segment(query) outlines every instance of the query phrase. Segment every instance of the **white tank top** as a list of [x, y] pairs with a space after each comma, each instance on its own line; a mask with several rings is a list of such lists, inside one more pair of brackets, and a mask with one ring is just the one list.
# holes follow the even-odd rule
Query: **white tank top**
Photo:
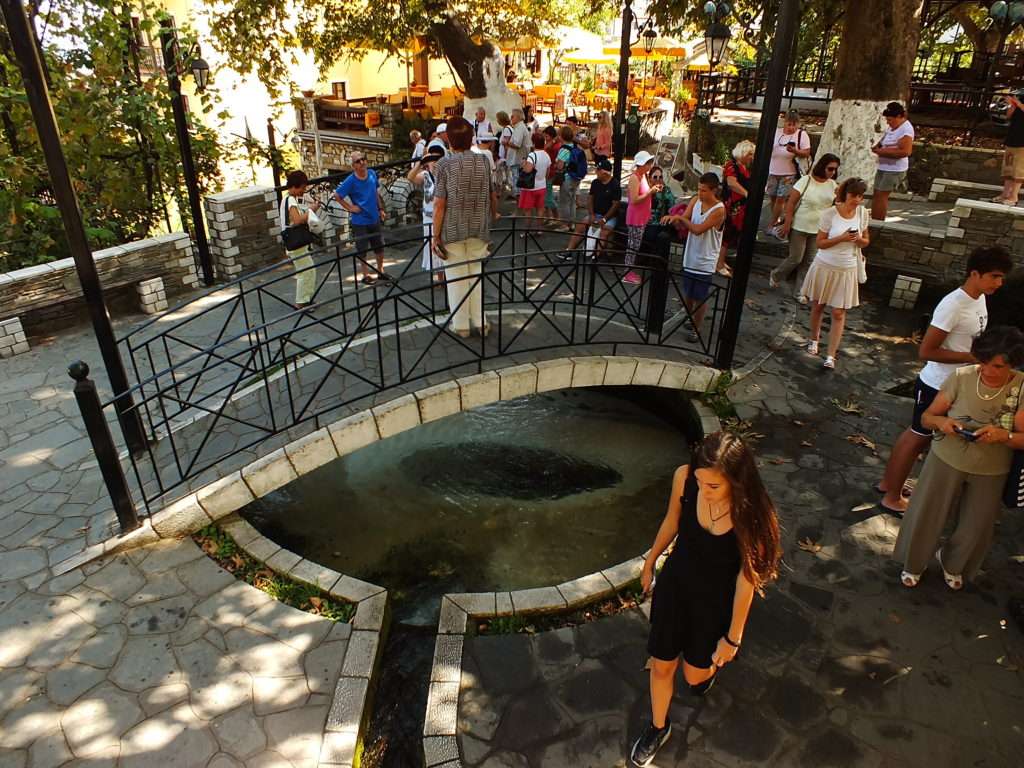
[[[684, 253], [684, 268], [689, 271], [708, 274], [714, 274], [722, 242], [722, 227], [713, 227], [696, 236], [691, 230], [687, 237]], [[702, 203], [698, 200], [693, 210], [691, 219], [694, 224], [702, 224], [714, 210], [725, 206], [719, 201], [705, 211]]]

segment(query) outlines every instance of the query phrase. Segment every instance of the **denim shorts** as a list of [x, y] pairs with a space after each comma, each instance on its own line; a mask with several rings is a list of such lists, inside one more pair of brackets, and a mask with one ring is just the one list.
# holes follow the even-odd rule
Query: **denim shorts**
[[713, 284], [711, 274], [692, 271], [684, 269], [683, 278], [683, 292], [685, 297], [700, 302], [705, 301], [709, 295]]
[[375, 252], [383, 251], [384, 245], [381, 230], [381, 224], [379, 223], [368, 225], [351, 224], [351, 228], [356, 244], [359, 253], [363, 253], [371, 247]]
[[785, 176], [773, 175], [769, 175], [766, 190], [766, 195], [770, 197], [788, 197], [796, 180], [795, 174]]
[[906, 172], [888, 171], [878, 169], [875, 174], [873, 189], [880, 192], [891, 192], [896, 190], [904, 181], [906, 177]]

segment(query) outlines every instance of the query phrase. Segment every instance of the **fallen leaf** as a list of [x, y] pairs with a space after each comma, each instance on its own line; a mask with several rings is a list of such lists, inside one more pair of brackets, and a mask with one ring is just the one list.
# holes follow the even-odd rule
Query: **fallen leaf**
[[801, 550], [812, 553], [818, 553], [822, 548], [822, 546], [808, 537], [798, 541], [798, 545]]
[[322, 598], [313, 596], [309, 598], [309, 602], [317, 611], [321, 610], [323, 602]]
[[863, 503], [854, 507], [851, 511], [854, 512], [862, 512], [876, 507], [878, 505], [875, 503]]
[[801, 427], [805, 426], [805, 422], [795, 419], [791, 422], [794, 426]]
[[904, 667], [883, 682], [882, 685], [884, 686], [897, 679], [908, 674], [912, 671], [912, 667]]
[[855, 400], [847, 400], [846, 402], [842, 402], [836, 398], [831, 398], [830, 402], [838, 409], [844, 413], [862, 416], [865, 412]]
[[873, 453], [877, 454], [876, 444], [864, 435], [860, 434], [855, 434], [853, 435], [849, 435], [846, 439], [853, 444], [862, 446], [869, 449]]
[[807, 440], [805, 440], [800, 443], [801, 447], [806, 447], [808, 448], [813, 447], [813, 443]]

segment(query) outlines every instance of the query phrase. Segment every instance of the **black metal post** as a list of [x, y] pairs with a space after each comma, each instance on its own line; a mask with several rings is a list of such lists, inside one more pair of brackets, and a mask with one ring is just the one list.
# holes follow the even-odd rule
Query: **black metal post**
[[214, 284], [214, 271], [205, 229], [205, 222], [192, 152], [189, 132], [178, 71], [179, 67], [177, 37], [173, 20], [164, 16], [160, 22], [161, 30], [160, 34], [163, 57], [170, 93], [177, 138], [181, 156], [183, 176], [188, 195], [193, 227], [193, 237], [198, 253], [204, 283], [208, 286]]
[[123, 534], [138, 528], [140, 524], [109, 428], [103, 413], [95, 382], [88, 378], [89, 366], [79, 360], [68, 367], [68, 374], [75, 380], [74, 393], [104, 481], [109, 494]]
[[630, 40], [633, 21], [633, 16], [631, 6], [632, 0], [626, 0], [623, 9], [618, 82], [618, 92], [614, 130], [614, 155], [613, 174], [616, 179], [621, 179], [621, 175], [625, 148], [625, 120], [627, 108], [630, 52]]
[[729, 289], [723, 326], [719, 338], [715, 361], [716, 367], [724, 370], [732, 366], [753, 256], [761, 210], [763, 204], [773, 142], [782, 100], [791, 49], [791, 42], [796, 31], [799, 14], [799, 0], [781, 0], [773, 48], [775, 53], [770, 62], [758, 133], [755, 158], [743, 227], [738, 245], [734, 274]]
[[272, 173], [275, 189], [281, 186], [281, 169], [278, 163], [276, 151], [276, 142], [273, 124], [271, 118], [267, 118], [267, 123], [268, 143]]
[[127, 444], [133, 452], [144, 450], [146, 443], [142, 423], [129, 392], [128, 380], [119, 352], [96, 268], [87, 239], [79, 205], [62, 150], [60, 135], [50, 100], [40, 53], [35, 43], [21, 0], [0, 0], [10, 42], [21, 70], [26, 93], [48, 169], [51, 187], [60, 211], [65, 233], [92, 323], [98, 346], [114, 393], [117, 397], [117, 411]]

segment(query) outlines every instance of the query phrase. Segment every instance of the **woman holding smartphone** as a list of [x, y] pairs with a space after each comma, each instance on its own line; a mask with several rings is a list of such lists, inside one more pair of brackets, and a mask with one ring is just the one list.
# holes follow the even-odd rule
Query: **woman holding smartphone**
[[432, 247], [435, 178], [433, 172], [437, 161], [443, 158], [443, 150], [439, 147], [431, 147], [429, 151], [409, 173], [407, 178], [415, 186], [421, 188], [423, 192], [422, 213], [424, 243], [421, 260], [421, 266], [424, 271], [431, 272], [436, 283], [444, 283], [444, 263], [434, 251]]
[[841, 183], [836, 194], [836, 203], [821, 214], [816, 239], [818, 251], [805, 277], [801, 292], [811, 302], [810, 319], [810, 338], [806, 348], [809, 354], [817, 356], [823, 317], [826, 307], [831, 307], [832, 317], [824, 369], [835, 369], [835, 360], [844, 328], [847, 310], [859, 305], [859, 261], [862, 257], [861, 250], [870, 244], [867, 212], [862, 206], [867, 184], [860, 178], [851, 178]]
[[[1013, 370], [1024, 363], [1024, 333], [1015, 327], [999, 326], [988, 329], [973, 340], [971, 352], [980, 363], [959, 368], [948, 378], [921, 419], [922, 425], [936, 433], [902, 524], [893, 556], [904, 564], [900, 582], [907, 588], [915, 588], [932, 557], [936, 557], [948, 588], [958, 590], [979, 571], [992, 542], [994, 527], [1002, 508], [1002, 493], [1011, 465], [1013, 451], [1024, 449], [1024, 373]], [[936, 547], [950, 517], [957, 512], [954, 532], [937, 552]]]
[[662, 569], [653, 590], [648, 651], [652, 658], [650, 677], [651, 719], [633, 745], [630, 756], [633, 766], [648, 766], [671, 735], [668, 712], [674, 692], [675, 677], [681, 658], [684, 677], [694, 695], [703, 695], [712, 687], [718, 670], [733, 660], [739, 652], [753, 597], [776, 577], [781, 555], [779, 529], [775, 508], [759, 475], [753, 454], [738, 436], [722, 431], [707, 436], [694, 452], [692, 463], [676, 469], [668, 509], [640, 576], [644, 592], [652, 590], [656, 560], [674, 540], [675, 544]]

